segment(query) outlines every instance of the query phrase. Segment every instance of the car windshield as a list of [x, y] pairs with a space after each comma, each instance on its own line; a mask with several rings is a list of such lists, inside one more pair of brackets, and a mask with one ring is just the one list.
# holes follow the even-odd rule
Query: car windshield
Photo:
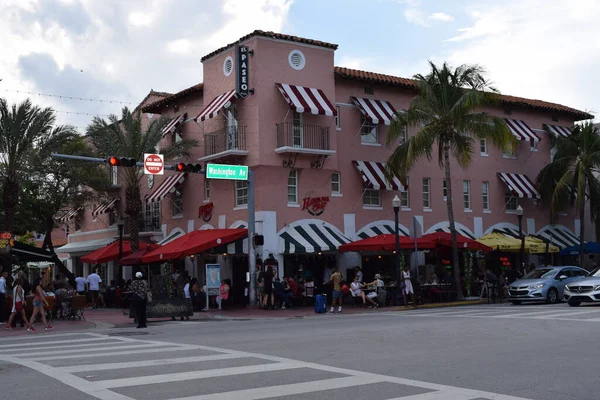
[[600, 277], [600, 268], [597, 268], [593, 270], [586, 276], [589, 277]]
[[543, 268], [541, 269], [537, 269], [524, 276], [523, 279], [541, 279], [552, 278], [555, 272], [555, 270], [553, 269]]

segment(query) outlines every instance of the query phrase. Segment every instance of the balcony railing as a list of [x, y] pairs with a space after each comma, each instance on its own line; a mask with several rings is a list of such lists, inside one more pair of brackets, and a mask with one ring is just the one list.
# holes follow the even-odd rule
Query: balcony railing
[[296, 124], [292, 122], [284, 122], [276, 125], [277, 127], [277, 147], [280, 148], [286, 148], [284, 147], [303, 149], [322, 150], [330, 150], [329, 126], [322, 126], [303, 124]]
[[212, 132], [204, 134], [205, 156], [209, 156], [220, 153], [232, 150], [238, 150], [245, 151], [247, 150], [246, 143], [246, 126], [231, 126]]

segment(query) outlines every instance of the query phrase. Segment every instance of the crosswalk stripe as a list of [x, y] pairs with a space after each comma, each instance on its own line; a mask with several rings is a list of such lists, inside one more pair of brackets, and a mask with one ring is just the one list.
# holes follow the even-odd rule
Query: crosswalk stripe
[[432, 392], [414, 395], [405, 396], [392, 399], [387, 400], [471, 400], [477, 398], [471, 394], [459, 393], [452, 393], [440, 391], [435, 391], [437, 392]]
[[[21, 338], [19, 343], [8, 344], [4, 345], [0, 345], [0, 349], [1, 348], [28, 347], [34, 345], [43, 345], [50, 346], [56, 344], [70, 343], [71, 344], [76, 343], [97, 341], [110, 339], [112, 337], [108, 337], [103, 338], [99, 337], [94, 337], [83, 339], [66, 340], [50, 341], [23, 341]], [[48, 335], [43, 337], [48, 338]]]
[[482, 314], [490, 312], [490, 310], [462, 310], [460, 311], [432, 312], [420, 313], [416, 314], [410, 313], [407, 314], [407, 316], [441, 316], [454, 315], [477, 314]]
[[122, 355], [140, 354], [157, 353], [165, 353], [175, 351], [189, 351], [193, 348], [189, 347], [175, 347], [171, 348], [155, 348], [135, 350], [126, 351], [104, 352], [99, 352], [91, 354], [87, 353], [83, 354], [67, 355], [58, 355], [39, 357], [34, 358], [37, 361], [62, 360], [82, 358], [88, 357], [89, 358], [93, 358], [109, 356]]
[[68, 349], [75, 348], [84, 347], [92, 345], [104, 345], [109, 346], [111, 345], [126, 344], [120, 341], [113, 339], [113, 343], [97, 343], [75, 344], [65, 344], [58, 346], [54, 345], [54, 343], [47, 343], [43, 346], [35, 347], [28, 347], [25, 349], [21, 348], [15, 349], [7, 349], [2, 352], [20, 352], [27, 351], [26, 355], [30, 355], [29, 351], [36, 350], [42, 350], [51, 348], [52, 349], [62, 349], [60, 348]]
[[[572, 316], [581, 315], [600, 312], [600, 308], [595, 310], [590, 310], [574, 312], [572, 311], [570, 312], [560, 313], [549, 316], [531, 317], [534, 319], [547, 319], [560, 318], [566, 316]], [[573, 319], [575, 321], [580, 319]]]
[[67, 349], [47, 351], [38, 352], [25, 354], [22, 358], [31, 359], [35, 359], [39, 356], [46, 356], [58, 354], [65, 354], [79, 352], [83, 352], [79, 357], [84, 357], [88, 356], [92, 357], [104, 354], [104, 351], [117, 350], [144, 349], [142, 348], [156, 347], [155, 344], [146, 344], [133, 345], [129, 343], [120, 343], [119, 342], [120, 346], [102, 347], [94, 347], [82, 349], [75, 349], [71, 350]]
[[529, 318], [533, 316], [538, 316], [550, 314], [553, 314], [557, 312], [556, 308], [555, 310], [549, 311], [526, 312], [524, 313], [521, 312], [517, 313], [511, 313], [499, 315], [489, 316], [484, 316], [487, 318]]
[[293, 384], [282, 385], [257, 388], [195, 396], [173, 399], [171, 400], [248, 400], [263, 399], [271, 397], [281, 397], [327, 390], [344, 388], [377, 383], [384, 381], [382, 379], [352, 376], [316, 381], [311, 381]]
[[94, 364], [80, 365], [76, 366], [58, 367], [58, 369], [64, 372], [72, 373], [94, 371], [102, 371], [118, 369], [136, 368], [169, 365], [188, 363], [196, 363], [208, 361], [224, 360], [231, 359], [242, 358], [244, 357], [236, 354], [219, 354], [214, 355], [180, 358], [160, 359], [139, 361], [114, 363]]
[[95, 381], [99, 386], [107, 389], [112, 388], [129, 387], [152, 384], [177, 382], [181, 381], [238, 375], [265, 372], [294, 369], [303, 367], [298, 363], [274, 363], [272, 364], [266, 364], [238, 367], [223, 368], [210, 370], [190, 371], [186, 372], [125, 378]]

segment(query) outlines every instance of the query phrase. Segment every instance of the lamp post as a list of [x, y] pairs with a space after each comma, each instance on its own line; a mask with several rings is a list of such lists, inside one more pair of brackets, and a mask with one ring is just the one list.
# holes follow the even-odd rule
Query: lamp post
[[400, 252], [399, 237], [399, 211], [401, 202], [397, 194], [392, 201], [393, 205], [395, 226], [395, 259], [394, 257], [398, 281], [399, 284], [400, 280], [401, 274], [400, 261], [400, 257], [399, 250]]
[[524, 256], [524, 243], [525, 239], [523, 233], [522, 228], [523, 208], [519, 205], [516, 210], [518, 221], [519, 236], [521, 244], [520, 243], [519, 258], [517, 269], [523, 268], [522, 267]]
[[123, 254], [123, 237], [124, 219], [120, 215], [117, 222], [119, 237], [119, 260], [122, 258]]

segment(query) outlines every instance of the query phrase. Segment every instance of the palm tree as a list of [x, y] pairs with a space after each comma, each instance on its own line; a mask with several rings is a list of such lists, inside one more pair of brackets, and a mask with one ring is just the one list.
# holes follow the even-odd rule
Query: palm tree
[[[128, 108], [124, 107], [120, 118], [115, 115], [109, 116], [108, 121], [98, 117], [94, 118], [87, 130], [87, 134], [97, 152], [104, 157], [110, 156], [127, 157], [141, 161], [145, 153], [156, 153], [156, 148], [162, 138], [162, 131], [168, 121], [161, 119], [150, 122], [146, 130], [143, 130], [140, 115], [138, 111], [131, 112]], [[129, 226], [130, 240], [134, 250], [138, 250], [139, 238], [139, 231], [138, 222], [142, 209], [142, 203], [140, 191], [141, 180], [144, 175], [141, 168], [122, 168], [122, 173], [125, 178], [126, 190], [125, 194], [126, 200], [125, 212], [128, 216], [130, 221]], [[196, 140], [184, 139], [160, 150], [167, 160], [177, 157], [189, 157], [188, 150], [198, 145]]]
[[585, 210], [587, 201], [589, 200], [592, 221], [598, 221], [600, 214], [600, 184], [598, 177], [600, 170], [600, 131], [590, 121], [583, 124], [574, 126], [571, 136], [554, 139], [552, 144], [556, 151], [552, 161], [538, 174], [538, 182], [544, 200], [550, 207], [550, 218], [552, 222], [556, 221], [559, 212], [563, 210], [569, 205], [575, 205], [580, 215], [580, 245], [579, 258], [580, 266], [584, 266], [584, 244]]
[[53, 136], [69, 135], [73, 132], [73, 128], [68, 126], [60, 126], [53, 128], [56, 119], [54, 111], [50, 108], [40, 108], [36, 106], [28, 99], [18, 105], [14, 104], [10, 107], [5, 99], [0, 99], [0, 164], [3, 187], [4, 231], [13, 232], [15, 228], [15, 210], [19, 201], [20, 185], [29, 159], [36, 147]]
[[414, 76], [418, 90], [409, 107], [405, 112], [399, 112], [395, 121], [391, 124], [387, 138], [387, 145], [394, 145], [407, 126], [415, 126], [420, 128], [419, 132], [395, 148], [386, 165], [388, 172], [404, 178], [415, 164], [424, 157], [431, 161], [436, 147], [439, 166], [444, 168], [447, 187], [447, 211], [452, 240], [453, 261], [457, 295], [458, 299], [463, 299], [460, 277], [451, 181], [451, 155], [462, 168], [468, 168], [472, 160], [474, 140], [484, 138], [503, 150], [515, 149], [517, 142], [501, 117], [492, 116], [480, 110], [484, 106], [496, 104], [500, 101], [498, 93], [483, 76], [483, 69], [476, 65], [461, 65], [454, 70], [445, 63], [440, 68], [430, 61], [431, 71], [425, 76], [419, 74]]

